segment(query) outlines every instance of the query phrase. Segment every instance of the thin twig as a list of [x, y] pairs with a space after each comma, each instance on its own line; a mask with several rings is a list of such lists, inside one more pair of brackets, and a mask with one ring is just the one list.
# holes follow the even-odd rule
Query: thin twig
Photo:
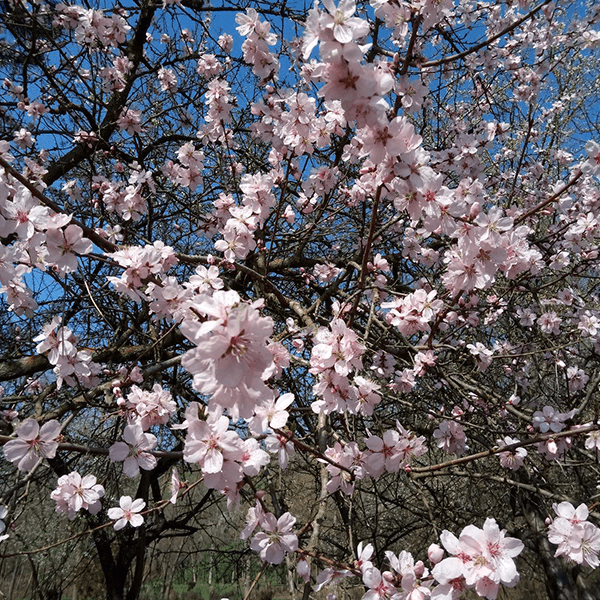
[[422, 64], [421, 68], [433, 67], [441, 65], [461, 59], [491, 44], [501, 37], [505, 35], [525, 22], [538, 12], [546, 5], [554, 0], [543, 0], [545, 1], [535, 7], [528, 13], [502, 30], [498, 33], [474, 46], [464, 51], [448, 57], [428, 62]]

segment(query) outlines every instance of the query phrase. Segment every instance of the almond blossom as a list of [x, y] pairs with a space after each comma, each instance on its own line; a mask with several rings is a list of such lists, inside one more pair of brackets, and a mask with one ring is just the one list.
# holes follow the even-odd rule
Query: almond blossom
[[550, 523], [548, 534], [549, 541], [558, 546], [554, 556], [564, 556], [577, 563], [596, 568], [600, 565], [598, 555], [600, 551], [600, 529], [587, 520], [589, 512], [586, 504], [581, 504], [575, 509], [570, 502], [562, 502], [558, 504], [553, 504], [553, 509], [557, 516]]
[[265, 514], [260, 523], [260, 525], [263, 530], [255, 535], [252, 539], [250, 547], [257, 552], [262, 560], [271, 564], [280, 564], [287, 553], [296, 551], [298, 547], [298, 540], [296, 535], [292, 531], [293, 526], [296, 522], [296, 518], [286, 512], [277, 520], [273, 514], [269, 513]]
[[[0, 62], [6, 140], [0, 140], [0, 281], [1, 306], [0, 423], [5, 457], [23, 471], [49, 472], [39, 459], [63, 474], [50, 497], [67, 516], [100, 512], [104, 486], [64, 465], [99, 463], [112, 491], [121, 471], [132, 478], [144, 471], [138, 500], [126, 495], [108, 513], [117, 528], [141, 526], [149, 483], [158, 512], [164, 462], [172, 466], [169, 511], [182, 513], [181, 490], [200, 484], [224, 497], [230, 511], [255, 494], [242, 535], [266, 563], [298, 562], [300, 576], [310, 585], [311, 565], [321, 568], [314, 590], [353, 575], [366, 586], [365, 600], [455, 600], [468, 588], [489, 599], [518, 581], [516, 558], [524, 547], [489, 518], [481, 528], [468, 524], [458, 537], [444, 530], [440, 546], [429, 546], [430, 570], [406, 549], [386, 548], [383, 541], [401, 543], [398, 531], [423, 528], [423, 551], [435, 526], [407, 504], [417, 483], [425, 508], [440, 485], [457, 488], [452, 509], [458, 519], [484, 505], [502, 512], [509, 480], [537, 473], [535, 485], [544, 494], [572, 488], [574, 497], [593, 498], [588, 475], [600, 449], [595, 392], [600, 336], [598, 261], [600, 254], [600, 145], [594, 137], [594, 67], [600, 46], [599, 12], [594, 3], [449, 0], [324, 0], [310, 8], [249, 3], [231, 20], [217, 18], [223, 7], [175, 0], [94, 8], [37, 0], [32, 3], [9, 2], [2, 13], [0, 43], [36, 60], [21, 70], [11, 57]], [[600, 538], [586, 505], [556, 504], [547, 535], [558, 556], [588, 567], [599, 566]], [[295, 534], [294, 500], [282, 487], [304, 467], [322, 475], [297, 516], [305, 519]], [[101, 560], [134, 597], [139, 578], [94, 534]], [[30, 472], [7, 487], [2, 501], [26, 517]], [[479, 488], [482, 498], [462, 493], [485, 466], [520, 471]], [[165, 536], [183, 521], [159, 514], [154, 536]], [[44, 421], [60, 415], [67, 438], [57, 459], [61, 423], [21, 419], [19, 411]], [[358, 523], [374, 528], [352, 557], [354, 536], [368, 531]], [[176, 461], [186, 462], [190, 484], [180, 481]], [[144, 534], [130, 529], [127, 539], [143, 541]], [[540, 576], [552, 587], [552, 568]], [[390, 570], [375, 563], [385, 553]], [[526, 519], [517, 522], [528, 538]], [[141, 554], [135, 568], [144, 573]]]
[[324, 0], [323, 4], [330, 14], [323, 14], [321, 17], [320, 27], [325, 30], [330, 29], [336, 41], [342, 44], [348, 43], [361, 38], [365, 36], [368, 31], [368, 23], [364, 20], [353, 17], [356, 7], [354, 0], [340, 0], [337, 7], [332, 0]]
[[17, 439], [11, 440], [5, 444], [3, 449], [5, 457], [20, 470], [29, 471], [33, 468], [40, 458], [54, 458], [58, 447], [57, 439], [61, 431], [61, 424], [56, 420], [49, 421], [40, 427], [37, 421], [33, 419], [25, 419], [16, 430]]
[[466, 443], [467, 439], [464, 429], [461, 424], [456, 421], [445, 420], [440, 423], [438, 428], [434, 431], [433, 435], [438, 441], [437, 443], [438, 447], [443, 449], [447, 452], [456, 454], [459, 456], [463, 454], [467, 447]]
[[435, 565], [432, 571], [433, 576], [442, 586], [464, 577], [466, 588], [474, 588], [478, 595], [492, 600], [496, 598], [500, 584], [513, 588], [520, 578], [513, 559], [520, 554], [524, 547], [523, 543], [515, 538], [506, 537], [506, 531], [499, 529], [495, 519], [487, 518], [482, 530], [472, 525], [465, 527], [458, 538], [446, 530], [440, 535], [443, 546], [452, 556], [444, 559]]
[[[501, 466], [512, 470], [518, 470], [524, 463], [524, 461], [528, 454], [526, 448], [520, 447], [512, 451], [499, 452], [499, 457]], [[500, 448], [520, 442], [517, 438], [512, 438], [506, 435], [503, 440], [496, 440]]]
[[139, 473], [141, 468], [147, 470], [151, 470], [156, 466], [157, 462], [156, 458], [148, 452], [154, 449], [157, 443], [156, 437], [152, 434], [144, 433], [141, 423], [138, 420], [126, 426], [122, 437], [125, 442], [117, 442], [109, 448], [109, 457], [112, 461], [119, 462], [123, 462], [123, 473], [129, 477], [136, 477]]
[[379, 569], [372, 567], [372, 568], [365, 570], [362, 575], [363, 583], [369, 590], [362, 596], [362, 600], [389, 600], [397, 594], [397, 589], [390, 582], [391, 577], [386, 577], [387, 573], [381, 573]]
[[97, 483], [96, 477], [92, 475], [87, 475], [82, 477], [78, 472], [74, 471], [69, 474], [61, 476], [58, 481], [58, 487], [51, 493], [50, 497], [57, 502], [56, 509], [59, 512], [66, 512], [70, 520], [74, 519], [76, 513], [83, 509], [87, 510], [92, 514], [97, 514], [101, 509], [100, 499], [104, 496], [105, 492], [104, 487]]
[[288, 393], [264, 403], [256, 407], [254, 416], [249, 423], [250, 428], [254, 433], [261, 434], [267, 431], [268, 428], [275, 429], [280, 429], [286, 426], [289, 415], [286, 409], [294, 402], [294, 394]]
[[146, 502], [139, 498], [134, 500], [129, 496], [121, 496], [119, 503], [119, 507], [110, 508], [107, 512], [109, 518], [116, 521], [113, 528], [117, 531], [124, 528], [128, 523], [133, 527], [138, 527], [142, 525], [144, 521], [144, 517], [139, 513], [146, 507]]
[[188, 433], [184, 449], [184, 460], [191, 463], [199, 463], [204, 473], [213, 474], [221, 472], [225, 460], [240, 460], [243, 455], [242, 443], [236, 432], [228, 430], [230, 420], [225, 416], [210, 415], [207, 421], [195, 419], [188, 425]]

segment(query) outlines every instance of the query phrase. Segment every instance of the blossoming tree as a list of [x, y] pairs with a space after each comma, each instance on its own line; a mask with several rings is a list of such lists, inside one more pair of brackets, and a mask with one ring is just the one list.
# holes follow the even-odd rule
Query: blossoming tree
[[[109, 600], [138, 598], [146, 556], [160, 537], [191, 532], [190, 520], [213, 498], [223, 498], [228, 510], [248, 513], [239, 535], [266, 565], [287, 562], [293, 591], [302, 589], [303, 599], [347, 579], [363, 586], [365, 600], [456, 600], [466, 589], [493, 600], [502, 587], [516, 587], [522, 572], [546, 585], [549, 598], [593, 598], [600, 543], [595, 504], [598, 480], [600, 311], [597, 264], [600, 239], [600, 155], [597, 86], [600, 8], [593, 2], [430, 0], [325, 0], [306, 10], [299, 4], [205, 2], [192, 0], [86, 5], [8, 0], [2, 17], [3, 99], [0, 103], [0, 234], [2, 437], [0, 555], [36, 552], [20, 545], [19, 532], [33, 503], [26, 491], [32, 482], [47, 488], [46, 500], [57, 508], [56, 527], [94, 541]], [[301, 506], [269, 474], [301, 468], [312, 474]]]

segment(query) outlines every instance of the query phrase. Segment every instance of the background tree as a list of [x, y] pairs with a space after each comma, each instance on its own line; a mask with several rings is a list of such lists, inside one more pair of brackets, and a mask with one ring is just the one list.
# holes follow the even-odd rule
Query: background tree
[[[22, 569], [26, 556], [40, 598], [58, 597], [77, 577], [53, 578], [54, 565], [67, 551], [75, 574], [93, 544], [109, 600], [136, 599], [154, 568], [150, 559], [171, 552], [170, 539], [189, 538], [176, 553], [222, 554], [247, 581], [252, 568], [236, 539], [238, 530], [265, 563], [285, 565], [290, 592], [306, 599], [340, 577], [358, 576], [368, 599], [457, 598], [465, 588], [490, 599], [519, 580], [515, 564], [553, 598], [595, 598], [600, 533], [588, 518], [598, 485], [598, 229], [600, 153], [597, 110], [598, 9], [593, 3], [424, 1], [325, 2], [323, 7], [264, 3], [142, 2], [85, 6], [14, 0], [3, 4], [0, 67], [3, 73], [0, 157], [0, 236], [2, 428], [5, 462], [0, 478], [10, 538], [2, 542], [7, 572]], [[33, 517], [45, 523], [45, 554], [30, 534]], [[208, 541], [209, 521], [231, 526]], [[245, 528], [235, 508], [243, 502], [251, 507]], [[53, 505], [67, 516], [48, 517]], [[448, 556], [433, 547], [441, 539]]]

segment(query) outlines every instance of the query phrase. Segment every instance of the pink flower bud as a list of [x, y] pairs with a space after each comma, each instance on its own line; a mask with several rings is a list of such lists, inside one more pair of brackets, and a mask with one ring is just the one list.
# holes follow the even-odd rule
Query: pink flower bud
[[300, 559], [297, 564], [297, 575], [301, 578], [307, 583], [310, 579], [310, 568], [307, 561], [304, 559]]
[[444, 555], [444, 550], [437, 544], [431, 544], [428, 549], [428, 556], [430, 561], [433, 566], [442, 560]]
[[393, 583], [395, 579], [395, 575], [392, 572], [388, 571], [384, 571], [382, 574], [382, 579], [389, 583]]
[[415, 564], [414, 568], [414, 572], [417, 578], [421, 578], [423, 575], [425, 571], [425, 567], [423, 561], [419, 561]]

